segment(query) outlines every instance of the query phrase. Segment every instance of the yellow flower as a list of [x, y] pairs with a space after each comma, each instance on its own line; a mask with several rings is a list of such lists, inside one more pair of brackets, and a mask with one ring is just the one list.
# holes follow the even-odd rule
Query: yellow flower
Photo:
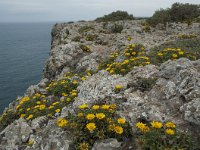
[[173, 59], [174, 58], [177, 58], [179, 56], [176, 54], [172, 54]]
[[124, 69], [119, 70], [122, 72], [123, 72], [127, 71]]
[[105, 104], [106, 105], [102, 105], [101, 108], [106, 110], [109, 109], [110, 106]]
[[31, 114], [25, 119], [29, 120], [33, 118], [33, 115]]
[[84, 77], [81, 78], [82, 82], [83, 81], [87, 79]]
[[34, 142], [33, 140], [29, 140], [28, 143], [29, 146], [31, 146], [35, 143]]
[[86, 118], [89, 120], [91, 120], [95, 118], [95, 115], [93, 114], [87, 114]]
[[97, 113], [96, 116], [96, 118], [101, 119], [105, 118], [105, 114], [103, 113]]
[[163, 54], [159, 52], [157, 55], [157, 56], [162, 57], [163, 55]]
[[95, 123], [88, 123], [86, 126], [89, 131], [91, 131], [95, 130], [96, 127]]
[[58, 113], [62, 110], [59, 109], [56, 109], [55, 112]]
[[24, 118], [26, 115], [25, 114], [21, 114], [20, 117], [20, 118]]
[[37, 101], [36, 104], [38, 104], [38, 105], [42, 103], [39, 101]]
[[116, 109], [117, 105], [115, 104], [111, 104], [110, 107], [112, 109]]
[[66, 100], [67, 102], [71, 101], [71, 98], [67, 98]]
[[30, 108], [27, 108], [27, 111], [30, 111]]
[[130, 53], [125, 53], [125, 56], [130, 56]]
[[67, 97], [68, 95], [69, 94], [63, 93], [62, 92], [62, 96]]
[[124, 118], [120, 118], [116, 121], [120, 124], [125, 124], [126, 120]]
[[76, 84], [77, 84], [79, 83], [75, 80], [71, 83]]
[[171, 129], [167, 129], [165, 130], [166, 134], [170, 135], [174, 135], [175, 134], [174, 130]]
[[110, 74], [114, 74], [114, 70], [112, 70], [114, 69], [110, 70]]
[[154, 128], [158, 128], [157, 129], [162, 128], [162, 126], [163, 126], [161, 122], [154, 121], [150, 123], [152, 124], [150, 125]]
[[185, 52], [181, 51], [177, 53], [180, 55], [183, 55], [184, 53]]
[[124, 87], [121, 85], [116, 85], [115, 88], [116, 89], [120, 90], [121, 89]]
[[63, 118], [59, 118], [57, 121], [57, 125], [60, 127], [65, 127], [67, 125], [68, 121], [67, 120]]
[[123, 128], [120, 126], [115, 126], [114, 131], [118, 134], [122, 134], [123, 132]]
[[80, 117], [84, 116], [84, 114], [82, 113], [78, 113], [77, 116]]
[[148, 132], [150, 130], [148, 126], [145, 126], [147, 125], [141, 122], [138, 122], [136, 125], [137, 129], [138, 128], [143, 132]]
[[40, 105], [39, 109], [42, 110], [44, 110], [46, 106], [44, 105]]
[[74, 92], [70, 94], [75, 97], [76, 95], [77, 97], [77, 93]]
[[133, 52], [130, 54], [135, 55], [136, 55], [136, 52]]
[[93, 105], [92, 109], [95, 110], [99, 109], [100, 106], [98, 105]]
[[108, 130], [113, 131], [115, 130], [115, 124], [111, 124], [108, 126]]
[[60, 103], [58, 102], [54, 102], [52, 105], [54, 106]]
[[130, 41], [131, 41], [132, 38], [130, 37], [129, 36], [127, 40]]
[[164, 125], [168, 128], [176, 128], [176, 125], [172, 122], [168, 122]]
[[79, 147], [80, 150], [89, 150], [89, 144], [84, 142], [80, 144]]
[[50, 106], [47, 108], [52, 109], [54, 108], [54, 106]]
[[88, 108], [88, 105], [87, 104], [83, 104], [79, 106], [80, 109], [84, 109]]

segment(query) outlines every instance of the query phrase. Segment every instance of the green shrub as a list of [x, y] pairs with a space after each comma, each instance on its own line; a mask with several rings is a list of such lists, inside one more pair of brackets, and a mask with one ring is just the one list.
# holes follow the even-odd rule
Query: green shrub
[[79, 28], [78, 31], [80, 33], [88, 32], [89, 31], [93, 29], [92, 27], [88, 26], [83, 26]]
[[158, 25], [156, 24], [161, 23], [166, 24], [168, 22], [185, 22], [190, 23], [195, 20], [196, 20], [196, 18], [200, 16], [200, 5], [188, 4], [189, 3], [184, 4], [180, 3], [174, 3], [171, 7], [171, 8], [157, 10], [152, 17], [147, 20], [148, 23], [153, 26]]
[[0, 131], [2, 131], [6, 126], [10, 124], [15, 120], [18, 118], [13, 109], [10, 109], [8, 110], [1, 115], [0, 118]]
[[111, 28], [111, 32], [114, 33], [121, 33], [122, 29], [123, 31], [123, 26], [122, 25], [114, 24]]
[[97, 18], [95, 21], [102, 22], [114, 21], [125, 20], [134, 20], [134, 19], [133, 15], [129, 15], [126, 11], [115, 11], [117, 12], [113, 12], [107, 15], [105, 15], [102, 17]]
[[90, 46], [89, 48], [87, 45], [80, 44], [79, 47], [85, 52], [91, 52]]
[[96, 40], [97, 36], [98, 35], [89, 34], [87, 35], [86, 35], [85, 39], [88, 41], [92, 41]]
[[136, 85], [134, 85], [135, 88], [141, 90], [142, 92], [147, 91], [151, 89], [152, 89], [152, 88], [155, 84], [157, 79], [155, 78], [139, 78], [137, 81]]

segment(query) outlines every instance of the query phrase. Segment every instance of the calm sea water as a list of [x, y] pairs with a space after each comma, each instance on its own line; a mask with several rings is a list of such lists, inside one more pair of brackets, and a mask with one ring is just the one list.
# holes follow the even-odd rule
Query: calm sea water
[[44, 64], [47, 58], [50, 51], [51, 35], [51, 29], [54, 23], [0, 23], [0, 114], [4, 109], [11, 101], [15, 100], [18, 95], [23, 95], [25, 91], [30, 85], [38, 83], [42, 77]]

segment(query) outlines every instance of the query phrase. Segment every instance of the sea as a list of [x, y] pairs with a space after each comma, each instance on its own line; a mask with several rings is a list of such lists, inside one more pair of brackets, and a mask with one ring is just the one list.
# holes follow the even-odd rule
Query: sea
[[31, 85], [36, 84], [41, 80], [43, 73], [43, 69], [46, 61], [48, 57], [50, 51], [51, 39], [51, 30], [54, 24], [53, 22], [49, 23], [0, 23], [0, 115], [4, 109], [4, 108], [8, 106], [10, 102], [14, 101], [18, 96], [23, 96], [27, 88]]

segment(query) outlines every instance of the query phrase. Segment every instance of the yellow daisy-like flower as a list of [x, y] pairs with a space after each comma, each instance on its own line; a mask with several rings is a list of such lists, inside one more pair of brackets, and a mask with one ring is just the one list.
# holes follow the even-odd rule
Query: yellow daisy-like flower
[[88, 108], [88, 105], [87, 104], [83, 104], [79, 106], [80, 109], [84, 109]]
[[183, 51], [179, 51], [178, 53], [179, 55], [183, 55], [185, 53]]
[[165, 132], [166, 134], [170, 135], [174, 135], [175, 134], [174, 130], [170, 129], [166, 129]]
[[54, 106], [50, 106], [47, 108], [52, 109], [54, 108]]
[[77, 97], [77, 93], [74, 92], [70, 94], [75, 97], [76, 95]]
[[86, 118], [89, 120], [91, 120], [95, 118], [95, 115], [93, 114], [87, 114]]
[[97, 113], [96, 116], [96, 118], [100, 119], [100, 120], [104, 118], [105, 118], [105, 114], [103, 113]]
[[113, 131], [115, 130], [115, 124], [111, 124], [108, 126], [108, 130]]
[[33, 115], [31, 114], [25, 119], [29, 120], [33, 118]]
[[105, 104], [106, 105], [102, 105], [101, 108], [106, 110], [109, 109], [110, 106]]
[[86, 128], [90, 131], [92, 131], [96, 129], [96, 127], [95, 123], [88, 123], [86, 126]]
[[130, 54], [135, 55], [136, 55], [136, 52], [133, 52]]
[[112, 109], [116, 109], [117, 105], [115, 104], [111, 104], [110, 107]]
[[41, 110], [43, 110], [47, 107], [44, 105], [40, 105], [39, 108]]
[[20, 117], [20, 118], [24, 118], [26, 115], [25, 114], [21, 114]]
[[59, 109], [56, 109], [55, 112], [58, 113], [62, 110]]
[[80, 117], [84, 116], [84, 114], [82, 113], [78, 113], [77, 116]]
[[123, 86], [121, 85], [117, 85], [116, 84], [115, 89], [119, 90], [123, 88]]
[[151, 125], [154, 129], [155, 128], [159, 129], [162, 128], [163, 124], [161, 122], [153, 121], [152, 123], [151, 121]]
[[138, 122], [136, 125], [136, 127], [140, 129], [140, 131], [141, 131], [145, 133], [150, 131], [150, 128], [145, 124], [141, 122]]
[[116, 121], [120, 124], [125, 124], [126, 120], [124, 118], [120, 118]]
[[168, 128], [176, 128], [176, 125], [172, 122], [168, 122], [164, 125]]
[[65, 127], [67, 125], [68, 121], [67, 120], [63, 118], [59, 118], [57, 121], [57, 125], [60, 127]]
[[179, 56], [176, 54], [172, 54], [173, 59], [174, 58], [177, 58]]
[[98, 105], [93, 105], [92, 109], [95, 110], [97, 110], [101, 107]]
[[157, 55], [157, 56], [162, 57], [163, 55], [163, 54], [159, 52]]
[[89, 150], [89, 144], [84, 142], [80, 144], [79, 147], [80, 150]]
[[115, 126], [114, 131], [118, 134], [122, 134], [123, 132], [123, 128], [120, 126]]

